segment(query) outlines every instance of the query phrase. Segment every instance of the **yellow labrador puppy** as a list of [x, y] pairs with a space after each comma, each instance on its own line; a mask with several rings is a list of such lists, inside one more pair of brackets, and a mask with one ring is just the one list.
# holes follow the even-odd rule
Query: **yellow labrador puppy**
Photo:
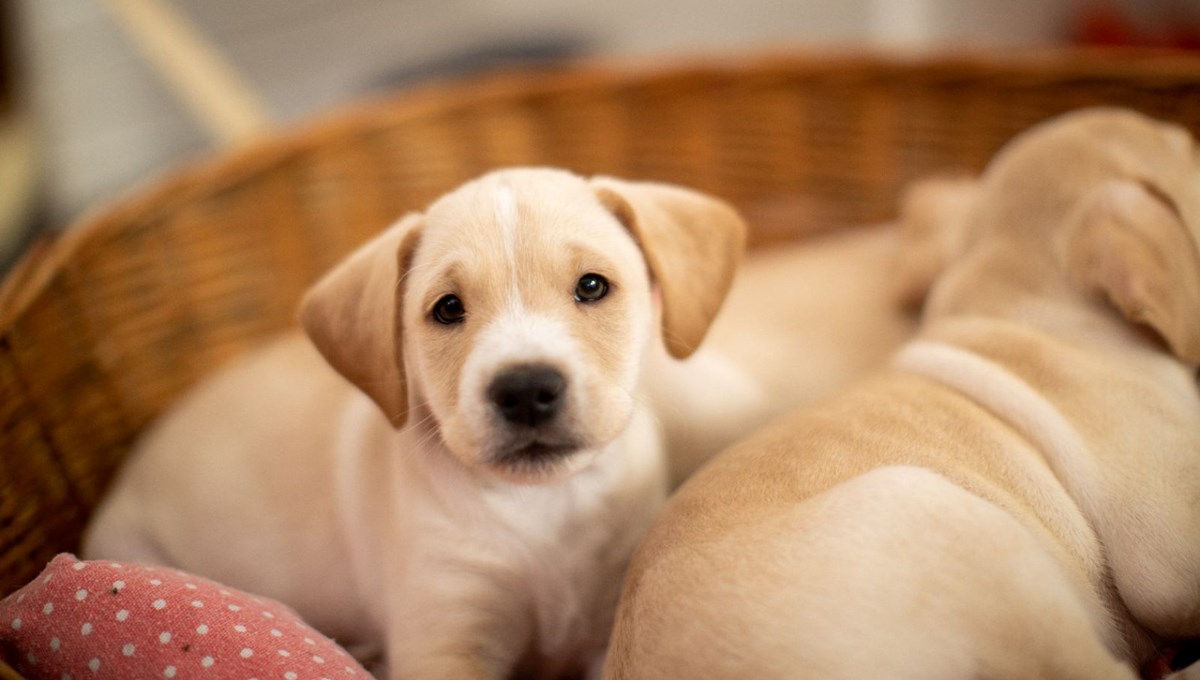
[[652, 352], [687, 358], [699, 345], [731, 284], [744, 242], [744, 224], [731, 207], [684, 188], [600, 178], [589, 180], [550, 169], [510, 169], [468, 183], [366, 244], [316, 284], [302, 304], [301, 322], [309, 338], [284, 341], [230, 368], [189, 395], [140, 445], [88, 531], [86, 555], [166, 563], [281, 600], [363, 657], [383, 655], [379, 673], [392, 678], [448, 679], [573, 676], [597, 666], [607, 642], [621, 577], [629, 556], [665, 495], [666, 477], [658, 430], [642, 393], [642, 366]]
[[1101, 109], [1074, 113], [1030, 130], [1001, 151], [975, 187], [945, 192], [959, 208], [918, 211], [936, 224], [912, 224], [914, 264], [907, 282], [932, 281], [921, 330], [887, 369], [820, 403], [789, 415], [715, 458], [672, 498], [634, 557], [623, 593], [605, 673], [607, 678], [1031, 679], [1128, 680], [1164, 639], [1200, 635], [1200, 398], [1195, 373], [1200, 354], [1200, 153], [1185, 130], [1121, 110]]

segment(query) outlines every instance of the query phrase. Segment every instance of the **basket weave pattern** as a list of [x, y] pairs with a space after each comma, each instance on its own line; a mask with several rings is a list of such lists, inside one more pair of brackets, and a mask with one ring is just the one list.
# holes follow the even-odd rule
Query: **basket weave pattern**
[[582, 65], [546, 71], [508, 73], [426, 88], [353, 108], [320, 123], [267, 140], [248, 150], [190, 167], [85, 218], [56, 243], [32, 252], [0, 289], [0, 596], [26, 582], [58, 551], [75, 549], [83, 523], [139, 431], [183, 390], [231, 356], [291, 323], [301, 290], [347, 251], [406, 211], [420, 208], [458, 183], [500, 165], [549, 164], [578, 171], [681, 183], [726, 198], [741, 208], [752, 223], [755, 244], [800, 237], [813, 230], [892, 217], [899, 189], [912, 179], [934, 172], [978, 170], [993, 151], [1019, 129], [1070, 108], [1100, 104], [1126, 105], [1200, 130], [1200, 59], [1159, 55], [1117, 56], [1071, 53], [1013, 58], [939, 58], [900, 63], [880, 58], [797, 56], [648, 69]]

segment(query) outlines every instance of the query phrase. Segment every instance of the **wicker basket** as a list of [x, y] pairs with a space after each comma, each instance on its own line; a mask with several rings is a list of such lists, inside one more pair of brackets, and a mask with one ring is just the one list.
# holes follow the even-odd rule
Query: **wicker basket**
[[408, 209], [418, 208], [457, 183], [498, 165], [550, 163], [579, 171], [679, 182], [725, 197], [743, 209], [753, 224], [755, 243], [798, 237], [815, 228], [878, 220], [892, 216], [898, 189], [915, 177], [940, 170], [976, 170], [1005, 139], [1035, 121], [1071, 108], [1102, 103], [1128, 105], [1200, 130], [1200, 58], [1154, 54], [1057, 53], [1014, 57], [953, 57], [900, 61], [868, 57], [795, 55], [649, 69], [596, 64], [498, 75], [424, 88], [348, 110], [317, 124], [268, 139], [245, 151], [197, 164], [90, 215], [58, 241], [30, 252], [0, 290], [0, 595], [26, 582], [58, 551], [75, 549], [83, 523], [139, 430], [183, 390], [225, 359], [293, 321], [293, 305], [305, 286], [349, 249]]

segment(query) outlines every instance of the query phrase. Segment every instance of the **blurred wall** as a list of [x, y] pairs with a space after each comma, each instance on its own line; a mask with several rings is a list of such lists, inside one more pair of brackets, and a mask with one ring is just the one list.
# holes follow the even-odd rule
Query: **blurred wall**
[[[291, 121], [373, 90], [491, 59], [581, 53], [647, 56], [671, 53], [747, 49], [803, 43], [921, 48], [959, 42], [997, 46], [1044, 44], [1057, 40], [1074, 0], [739, 0], [710, 0], [561, 2], [557, 0], [161, 0], [179, 9], [228, 59], [262, 97], [273, 119]], [[164, 168], [211, 148], [212, 140], [154, 73], [105, 9], [105, 0], [20, 0], [27, 68], [45, 157], [45, 195], [51, 224], [64, 224], [88, 206], [142, 181]]]

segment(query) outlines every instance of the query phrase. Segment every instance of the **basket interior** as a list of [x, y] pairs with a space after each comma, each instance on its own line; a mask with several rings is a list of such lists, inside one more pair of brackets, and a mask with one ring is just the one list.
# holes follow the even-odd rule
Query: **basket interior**
[[729, 199], [748, 216], [755, 245], [801, 237], [817, 229], [889, 219], [904, 184], [931, 173], [978, 170], [997, 147], [1029, 124], [1073, 108], [1098, 104], [1125, 105], [1200, 130], [1200, 60], [1180, 56], [1068, 54], [1005, 58], [939, 58], [902, 62], [870, 57], [791, 56], [721, 64], [688, 64], [651, 70], [584, 65], [532, 72], [506, 73], [415, 90], [344, 111], [315, 124], [268, 139], [250, 149], [189, 167], [85, 218], [56, 243], [30, 254], [0, 290], [0, 595], [26, 582], [58, 551], [75, 549], [83, 523], [139, 431], [183, 390], [231, 356], [292, 323], [295, 303], [303, 289], [338, 258], [404, 212], [419, 208], [466, 179], [502, 165], [558, 165], [578, 172], [681, 183]]

